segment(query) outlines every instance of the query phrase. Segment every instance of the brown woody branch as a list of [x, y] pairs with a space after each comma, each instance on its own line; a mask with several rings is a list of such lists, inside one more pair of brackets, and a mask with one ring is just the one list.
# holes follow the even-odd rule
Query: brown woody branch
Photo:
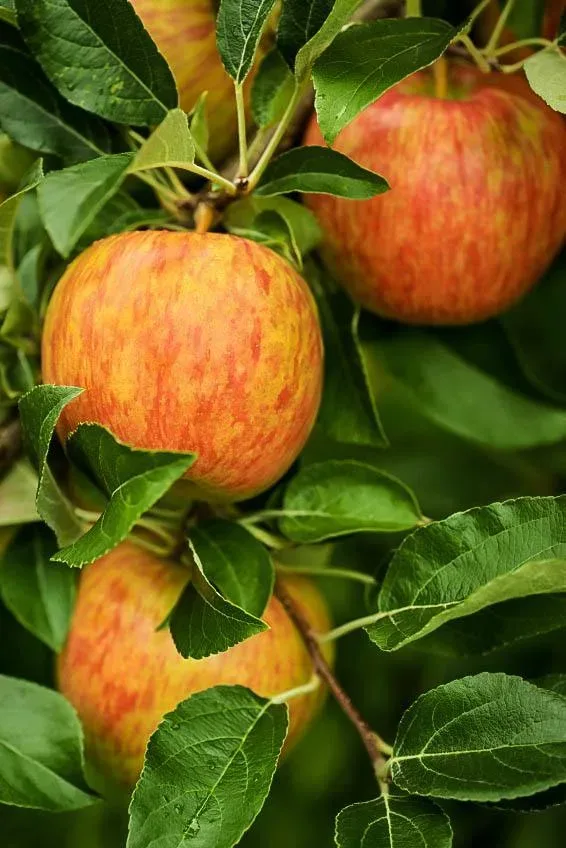
[[382, 752], [388, 747], [370, 727], [341, 686], [334, 675], [322, 652], [318, 641], [309, 623], [289, 594], [280, 580], [276, 582], [276, 594], [301, 636], [312, 661], [315, 672], [326, 684], [343, 711], [348, 717], [357, 730], [367, 751], [376, 773], [380, 772], [387, 762]]

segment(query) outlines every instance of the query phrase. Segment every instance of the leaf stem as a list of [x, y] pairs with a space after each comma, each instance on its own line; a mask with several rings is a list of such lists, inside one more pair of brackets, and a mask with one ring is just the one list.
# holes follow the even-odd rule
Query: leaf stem
[[329, 688], [340, 707], [350, 720], [357, 730], [364, 745], [376, 772], [382, 769], [386, 762], [384, 753], [392, 749], [370, 727], [355, 706], [334, 675], [320, 648], [319, 642], [309, 623], [282, 584], [280, 580], [276, 580], [276, 594], [300, 634], [311, 659], [316, 673]]
[[491, 55], [496, 58], [497, 58], [515, 50], [520, 48], [534, 46], [547, 47], [554, 47], [555, 43], [547, 39], [541, 38], [525, 38], [527, 39], [522, 39], [510, 44], [504, 45], [494, 50]]
[[308, 682], [304, 684], [291, 689], [272, 697], [271, 702], [275, 704], [282, 704], [291, 699], [305, 695], [315, 691], [320, 686], [321, 680], [319, 676], [314, 674]]
[[329, 631], [318, 636], [318, 640], [321, 644], [339, 639], [343, 636], [360, 629], [375, 623], [380, 620], [389, 616], [391, 612], [380, 612], [372, 614], [352, 620]]
[[251, 192], [256, 187], [279, 145], [284, 136], [286, 131], [305, 89], [305, 85], [296, 84], [293, 94], [277, 128], [264, 150], [258, 162], [254, 168], [248, 180], [248, 191]]
[[204, 166], [213, 172], [216, 170], [214, 165], [209, 157], [198, 141], [193, 137], [193, 142], [195, 150], [197, 156], [201, 161]]
[[481, 14], [494, 0], [481, 0], [469, 16], [469, 21], [472, 25], [475, 21]]
[[486, 73], [491, 73], [491, 67], [487, 59], [483, 55], [479, 48], [475, 45], [470, 36], [466, 34], [463, 34], [458, 37], [457, 41], [464, 45], [468, 52], [475, 62], [479, 69]]
[[288, 543], [278, 536], [260, 528], [252, 525], [246, 525], [246, 528], [250, 534], [254, 536], [258, 541], [275, 550], [282, 550], [289, 547], [289, 543]]
[[507, 1], [492, 32], [487, 44], [483, 50], [483, 54], [488, 57], [493, 56], [493, 51], [496, 49], [502, 35], [509, 16], [515, 3], [515, 0], [507, 0]]
[[364, 573], [346, 569], [336, 568], [330, 566], [324, 567], [296, 566], [277, 564], [277, 570], [282, 573], [297, 574], [302, 574], [315, 577], [335, 579], [344, 579], [349, 580], [367, 585], [376, 585], [376, 580], [372, 576]]
[[189, 166], [185, 166], [185, 169], [221, 186], [230, 196], [234, 196], [238, 193], [236, 187], [232, 182], [221, 175], [214, 170], [210, 170], [194, 163]]
[[247, 178], [248, 174], [247, 132], [246, 121], [244, 97], [242, 83], [234, 82], [236, 100], [238, 128], [239, 150], [239, 167], [238, 176], [241, 180]]

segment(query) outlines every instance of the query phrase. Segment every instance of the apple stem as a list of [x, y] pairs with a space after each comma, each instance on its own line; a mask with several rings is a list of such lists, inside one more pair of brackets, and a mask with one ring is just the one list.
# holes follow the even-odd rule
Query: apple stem
[[437, 99], [447, 99], [448, 95], [448, 63], [445, 57], [442, 56], [434, 63], [433, 68], [435, 91], [435, 95]]
[[244, 97], [242, 84], [234, 82], [237, 111], [238, 132], [239, 146], [239, 166], [238, 177], [241, 179], [247, 178], [248, 174], [247, 130], [246, 121]]
[[406, 17], [422, 17], [422, 5], [421, 0], [406, 0]]
[[332, 671], [321, 650], [318, 640], [309, 623], [291, 597], [280, 580], [276, 580], [276, 595], [282, 604], [301, 637], [312, 661], [315, 672], [328, 687], [339, 705], [355, 727], [364, 745], [376, 772], [382, 769], [386, 762], [384, 754], [391, 751], [391, 747], [380, 738], [371, 728], [357, 709], [348, 695], [342, 688]]

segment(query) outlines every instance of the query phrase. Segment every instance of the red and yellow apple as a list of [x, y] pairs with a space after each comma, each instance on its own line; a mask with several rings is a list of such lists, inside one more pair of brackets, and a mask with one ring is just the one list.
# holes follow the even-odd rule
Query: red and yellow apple
[[[390, 192], [362, 203], [315, 194], [306, 199], [324, 230], [326, 255], [351, 295], [368, 309], [388, 318], [416, 324], [467, 324], [497, 315], [519, 298], [537, 281], [562, 245], [566, 232], [566, 122], [531, 91], [524, 77], [483, 73], [469, 64], [449, 62], [448, 97], [437, 98], [430, 68], [405, 79], [365, 110], [339, 134], [334, 147], [366, 167], [382, 174], [390, 183]], [[306, 144], [321, 143], [320, 132], [314, 118], [306, 134]]]
[[210, 153], [213, 159], [220, 160], [234, 148], [237, 135], [237, 123], [233, 82], [223, 67], [216, 45], [216, 12], [214, 0], [131, 0], [133, 6], [150, 34], [168, 62], [175, 77], [180, 95], [180, 106], [187, 111], [191, 110], [202, 92], [207, 91], [207, 109], [210, 133]]
[[305, 282], [285, 260], [262, 245], [229, 235], [156, 231], [127, 233], [105, 239], [91, 246], [69, 266], [56, 288], [47, 311], [42, 344], [43, 382], [83, 387], [86, 391], [63, 410], [58, 429], [63, 440], [82, 422], [95, 422], [108, 427], [118, 439], [138, 448], [197, 452], [198, 458], [186, 475], [206, 499], [235, 500], [251, 496], [273, 485], [297, 457], [312, 429], [319, 405], [322, 380], [322, 341], [315, 303]]
[[[263, 616], [270, 628], [220, 654], [196, 661], [183, 659], [177, 652], [169, 630], [156, 630], [176, 602], [188, 579], [188, 570], [174, 562], [161, 560], [130, 542], [125, 542], [109, 554], [86, 568], [81, 577], [77, 602], [66, 645], [58, 663], [59, 688], [77, 710], [85, 732], [87, 760], [103, 783], [132, 787], [140, 773], [147, 741], [165, 713], [193, 693], [218, 685], [243, 685], [265, 697], [280, 693], [310, 681], [313, 673], [311, 662], [301, 637], [280, 602], [273, 596]], [[285, 588], [316, 632], [324, 632], [330, 625], [324, 600], [313, 584], [302, 578], [285, 578]], [[290, 727], [287, 745], [298, 737], [320, 705], [323, 691], [320, 687], [313, 693], [290, 700]]]

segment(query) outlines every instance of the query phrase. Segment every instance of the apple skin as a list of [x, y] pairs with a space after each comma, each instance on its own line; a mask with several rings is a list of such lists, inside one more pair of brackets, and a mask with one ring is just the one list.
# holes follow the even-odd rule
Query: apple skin
[[57, 428], [62, 441], [82, 422], [95, 422], [108, 427], [119, 440], [138, 448], [197, 452], [199, 458], [186, 474], [197, 486], [196, 494], [210, 500], [239, 500], [253, 495], [272, 486], [295, 460], [311, 431], [319, 406], [322, 382], [322, 341], [315, 303], [305, 282], [285, 260], [261, 245], [230, 235], [156, 231], [119, 234], [95, 243], [72, 263], [57, 285], [47, 311], [42, 344], [43, 382], [83, 387], [87, 390], [64, 409]]
[[[78, 711], [85, 733], [87, 761], [100, 785], [132, 787], [141, 771], [147, 741], [165, 713], [193, 693], [218, 685], [244, 685], [263, 697], [280, 693], [309, 681], [312, 675], [312, 665], [300, 636], [278, 599], [272, 598], [263, 617], [271, 629], [254, 636], [223, 653], [197, 661], [184, 659], [178, 654], [168, 629], [157, 630], [176, 602], [189, 577], [186, 567], [163, 560], [127, 541], [84, 570], [66, 646], [58, 660], [58, 687]], [[285, 587], [316, 631], [323, 632], [330, 627], [325, 601], [312, 583], [301, 577], [285, 578]], [[320, 706], [324, 692], [321, 686], [316, 692], [290, 700], [290, 728], [286, 746], [295, 741]]]
[[216, 13], [213, 0], [130, 0], [145, 26], [169, 64], [177, 82], [180, 95], [180, 105], [186, 111], [190, 111], [202, 92], [208, 91], [207, 101], [210, 135], [210, 154], [214, 160], [220, 161], [233, 149], [237, 133], [237, 122], [233, 82], [223, 67], [216, 45]]
[[[435, 98], [432, 70], [421, 71], [391, 89], [340, 133], [333, 147], [386, 177], [392, 190], [368, 201], [356, 202], [320, 195], [311, 195], [305, 200], [316, 214], [325, 234], [326, 255], [350, 294], [365, 307], [379, 315], [412, 324], [466, 324], [489, 318], [505, 310], [536, 282], [561, 247], [566, 231], [566, 123], [530, 90], [526, 79], [493, 73], [485, 74], [468, 64], [449, 63], [449, 98]], [[321, 135], [314, 117], [306, 133], [306, 144], [321, 144]]]

